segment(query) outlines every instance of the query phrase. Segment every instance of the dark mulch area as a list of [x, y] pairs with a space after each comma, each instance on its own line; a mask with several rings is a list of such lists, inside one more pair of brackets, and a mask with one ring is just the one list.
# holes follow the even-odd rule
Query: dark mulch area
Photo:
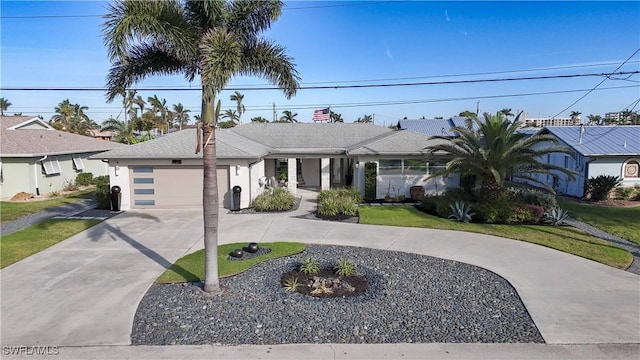
[[[285, 285], [288, 280], [294, 279], [301, 285], [297, 288], [296, 292], [309, 296], [321, 298], [340, 298], [363, 295], [368, 289], [368, 283], [366, 277], [356, 274], [348, 276], [337, 276], [334, 271], [324, 269], [315, 274], [306, 274], [296, 270], [292, 270], [284, 273], [281, 279], [281, 284]], [[338, 279], [340, 285], [331, 287], [330, 293], [312, 294], [313, 289], [312, 285], [317, 277], [328, 279]], [[350, 285], [354, 288], [350, 290], [346, 284]]]

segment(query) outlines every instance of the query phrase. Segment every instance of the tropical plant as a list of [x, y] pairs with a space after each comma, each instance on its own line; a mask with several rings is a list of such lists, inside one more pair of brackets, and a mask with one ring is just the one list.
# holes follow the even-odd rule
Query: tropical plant
[[238, 75], [249, 75], [262, 77], [282, 90], [287, 98], [293, 97], [299, 85], [299, 78], [292, 59], [286, 53], [285, 48], [260, 36], [280, 16], [283, 3], [279, 1], [183, 1], [179, 2], [119, 0], [109, 6], [104, 25], [104, 39], [113, 65], [108, 75], [107, 96], [109, 100], [132, 84], [152, 75], [184, 74], [188, 81], [192, 81], [199, 75], [202, 92], [202, 122], [197, 133], [205, 140], [197, 147], [203, 151], [203, 203], [205, 270], [204, 292], [220, 293], [217, 264], [218, 222], [219, 207], [216, 171], [215, 128], [218, 119], [213, 115], [216, 96], [226, 87], [232, 77]]
[[545, 222], [546, 222], [554, 226], [559, 226], [563, 224], [566, 220], [570, 214], [565, 210], [558, 207], [553, 209], [549, 212], [545, 214]]
[[301, 284], [298, 277], [293, 277], [287, 279], [283, 281], [283, 286], [286, 291], [291, 292], [296, 292], [301, 285]]
[[233, 122], [234, 124], [239, 122], [240, 117], [239, 116], [236, 112], [236, 111], [231, 109], [227, 109], [222, 117], [224, 119], [228, 119], [227, 121]]
[[136, 126], [138, 120], [134, 118], [132, 122], [121, 121], [111, 117], [102, 123], [101, 131], [111, 131], [115, 133], [115, 137], [114, 140], [119, 143], [132, 144], [139, 142], [135, 135]]
[[65, 99], [54, 108], [56, 114], [52, 116], [49, 122], [55, 129], [81, 135], [90, 135], [90, 130], [98, 126], [84, 112], [89, 109], [87, 106], [82, 106], [78, 104], [72, 104], [69, 99]]
[[0, 116], [4, 116], [4, 112], [13, 104], [3, 97], [1, 98], [0, 99]]
[[373, 117], [374, 116], [365, 114], [361, 119], [360, 117], [354, 122], [359, 123], [373, 123]]
[[577, 111], [573, 111], [570, 113], [570, 117], [572, 121], [574, 124], [578, 123], [580, 119], [579, 120], [579, 115], [581, 115], [581, 112]]
[[292, 123], [296, 123], [298, 122], [296, 118], [296, 115], [297, 117], [298, 113], [292, 113], [292, 112], [288, 110], [284, 110], [283, 112], [283, 116], [280, 117], [279, 122]]
[[192, 110], [186, 109], [185, 109], [183, 105], [180, 103], [173, 105], [173, 116], [175, 121], [177, 122], [179, 130], [182, 130], [183, 126], [187, 125], [190, 119], [189, 112]]
[[427, 148], [431, 154], [440, 151], [450, 153], [452, 157], [443, 169], [433, 172], [427, 179], [453, 174], [472, 174], [476, 175], [481, 186], [482, 192], [488, 197], [494, 196], [503, 189], [505, 179], [515, 177], [535, 183], [551, 191], [551, 187], [543, 181], [536, 178], [533, 174], [550, 174], [554, 172], [561, 172], [573, 180], [574, 172], [563, 167], [545, 163], [540, 161], [545, 155], [555, 153], [565, 153], [573, 156], [573, 152], [569, 148], [558, 145], [558, 140], [553, 136], [546, 134], [539, 134], [531, 136], [516, 131], [522, 126], [519, 120], [520, 112], [512, 122], [508, 121], [499, 113], [493, 116], [485, 112], [483, 121], [472, 119], [477, 126], [477, 132], [466, 127], [455, 127], [451, 130], [460, 135], [454, 138], [444, 137], [435, 137], [441, 141]]
[[167, 105], [166, 99], [159, 99], [156, 94], [152, 97], [148, 97], [147, 101], [152, 107], [148, 109], [148, 113], [154, 113], [154, 127], [161, 130], [162, 134], [166, 125], [167, 129], [167, 133], [171, 127], [172, 129], [173, 115], [168, 108]]
[[311, 257], [307, 257], [300, 263], [299, 267], [299, 271], [305, 274], [310, 275], [316, 274], [318, 273], [320, 269], [319, 264], [315, 259]]
[[466, 110], [462, 112], [457, 115], [461, 117], [473, 118], [477, 118], [478, 114], [477, 114], [474, 112], [467, 110]]
[[599, 176], [590, 178], [586, 181], [585, 188], [586, 193], [589, 195], [592, 201], [599, 201], [604, 200], [609, 198], [609, 195], [612, 190], [621, 184], [622, 180], [618, 176], [608, 175], [599, 175]]
[[344, 123], [344, 119], [343, 119], [341, 114], [330, 111], [330, 119], [332, 123]]
[[275, 188], [263, 192], [254, 199], [252, 203], [253, 208], [257, 211], [283, 211], [290, 210], [295, 205], [296, 199], [286, 188]]
[[450, 205], [451, 212], [448, 218], [461, 222], [470, 222], [475, 214], [471, 211], [472, 209], [470, 204], [466, 204], [462, 201], [458, 201]]
[[230, 95], [230, 100], [236, 102], [237, 106], [236, 111], [237, 109], [237, 119], [238, 123], [241, 123], [241, 118], [242, 114], [246, 111], [245, 105], [242, 104], [243, 99], [244, 97], [245, 96], [238, 91], [235, 91], [234, 94]]
[[337, 261], [337, 262], [334, 268], [335, 271], [337, 275], [344, 276], [350, 276], [355, 274], [356, 269], [355, 264], [347, 259], [342, 258]]
[[514, 115], [511, 108], [504, 108], [497, 112], [501, 114], [506, 118], [507, 118]]
[[269, 120], [261, 116], [257, 116], [259, 117], [253, 117], [251, 120], [251, 122], [260, 123], [269, 123]]
[[588, 121], [588, 125], [600, 125], [603, 121], [601, 116], [599, 115], [595, 115], [591, 114], [587, 116]]

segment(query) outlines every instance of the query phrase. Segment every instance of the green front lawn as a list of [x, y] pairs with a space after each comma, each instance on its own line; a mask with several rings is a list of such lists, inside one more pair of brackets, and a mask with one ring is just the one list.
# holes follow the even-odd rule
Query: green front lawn
[[604, 231], [628, 240], [636, 244], [640, 245], [640, 206], [630, 207], [625, 208], [619, 207], [608, 207], [580, 204], [562, 199], [558, 199], [560, 207], [568, 211], [570, 216], [580, 221], [587, 223]]
[[93, 198], [95, 195], [95, 188], [89, 188], [61, 197], [47, 200], [19, 202], [0, 202], [0, 215], [2, 223], [15, 220], [18, 218], [45, 210], [52, 207], [80, 201], [86, 199]]
[[617, 248], [602, 240], [570, 227], [558, 227], [538, 225], [513, 225], [466, 223], [458, 222], [429, 215], [418, 210], [411, 206], [399, 206], [385, 207], [363, 206], [359, 208], [360, 223], [365, 224], [426, 228], [463, 231], [479, 233], [503, 237], [537, 244], [579, 256], [621, 269], [626, 269], [633, 260], [632, 255], [625, 250]]
[[0, 239], [0, 268], [4, 268], [25, 258], [41, 251], [91, 227], [101, 222], [103, 220], [83, 220], [53, 219], [41, 223], [2, 237]]
[[[227, 244], [218, 246], [218, 267], [219, 277], [226, 277], [235, 275], [243, 272], [255, 265], [270, 259], [282, 257], [300, 253], [306, 248], [306, 244], [291, 242], [277, 242], [273, 243], [259, 243], [260, 247], [270, 248], [271, 252], [251, 259], [240, 261], [226, 259], [231, 251], [247, 245], [247, 243], [241, 243]], [[155, 281], [158, 283], [170, 283], [199, 281], [203, 280], [205, 276], [204, 261], [204, 250], [200, 250], [179, 259]]]

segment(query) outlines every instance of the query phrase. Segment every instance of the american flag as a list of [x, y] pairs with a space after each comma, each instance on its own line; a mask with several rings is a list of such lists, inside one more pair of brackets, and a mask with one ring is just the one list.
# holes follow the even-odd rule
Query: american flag
[[313, 121], [328, 121], [330, 118], [330, 108], [323, 108], [325, 109], [320, 109], [314, 110], [313, 119]]

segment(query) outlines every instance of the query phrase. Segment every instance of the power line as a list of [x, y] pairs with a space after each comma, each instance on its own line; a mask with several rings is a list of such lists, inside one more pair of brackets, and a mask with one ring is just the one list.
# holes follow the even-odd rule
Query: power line
[[[364, 102], [340, 103], [331, 105], [332, 108], [342, 108], [365, 107], [380, 106], [403, 105], [427, 103], [461, 101], [466, 100], [483, 99], [534, 96], [581, 92], [589, 89], [573, 89], [571, 90], [563, 90], [540, 92], [488, 95], [448, 98], [421, 99], [407, 100]], [[290, 110], [305, 110], [314, 109], [325, 105], [319, 104], [302, 104], [298, 105], [287, 105], [286, 108]], [[272, 108], [271, 103], [267, 106], [247, 106], [248, 111], [270, 111]], [[639, 88], [640, 86], [636, 85], [621, 86], [600, 88], [596, 91], [611, 90], [629, 88]], [[101, 111], [88, 111], [89, 113], [102, 114], [110, 114], [113, 112]], [[120, 107], [92, 107], [95, 109], [116, 109], [121, 110]], [[12, 109], [33, 109], [39, 107], [12, 107]], [[188, 109], [200, 107], [199, 106], [184, 106]], [[54, 113], [54, 111], [46, 111], [45, 114], [50, 113]]]
[[555, 115], [552, 117], [554, 118], [558, 116], [576, 104], [587, 96], [602, 84], [613, 75], [618, 75], [614, 73], [619, 70], [621, 68], [632, 58], [639, 52], [640, 52], [640, 48], [639, 48], [621, 64], [610, 74], [606, 76], [603, 80], [588, 91], [582, 96], [565, 108], [559, 112]]
[[[298, 89], [305, 90], [344, 89], [380, 88], [414, 86], [440, 85], [461, 84], [484, 83], [552, 79], [563, 79], [583, 77], [598, 77], [603, 76], [608, 77], [614, 75], [638, 74], [640, 71], [628, 71], [624, 72], [575, 74], [561, 75], [538, 76], [505, 78], [486, 79], [464, 80], [435, 81], [429, 82], [401, 83], [375, 84], [350, 85], [302, 86]], [[106, 91], [105, 87], [20, 87], [2, 86], [0, 90], [5, 91]], [[128, 90], [147, 91], [201, 91], [201, 88], [183, 87], [141, 87], [135, 88], [133, 87]], [[279, 90], [278, 88], [272, 87], [228, 87], [223, 90], [231, 91]]]

